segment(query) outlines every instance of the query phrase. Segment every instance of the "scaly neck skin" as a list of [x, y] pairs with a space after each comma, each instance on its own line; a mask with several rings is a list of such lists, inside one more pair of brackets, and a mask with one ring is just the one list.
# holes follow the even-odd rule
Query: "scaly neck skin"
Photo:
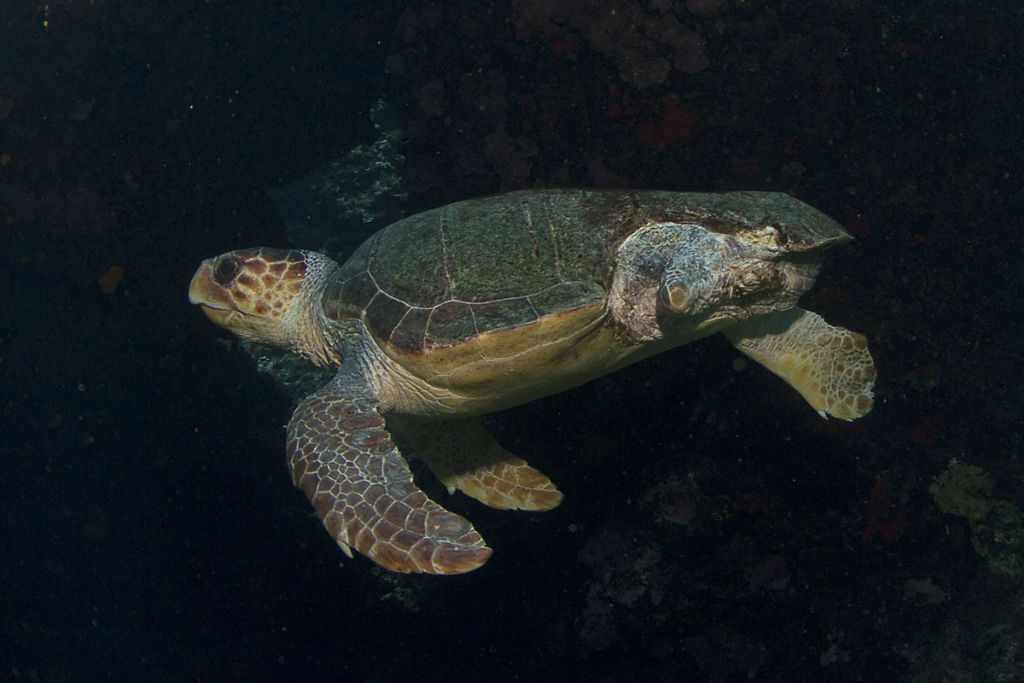
[[341, 345], [338, 331], [334, 324], [325, 314], [323, 301], [328, 285], [339, 270], [339, 266], [330, 258], [315, 252], [304, 252], [307, 268], [301, 289], [285, 316], [284, 325], [291, 349], [321, 367], [341, 364]]

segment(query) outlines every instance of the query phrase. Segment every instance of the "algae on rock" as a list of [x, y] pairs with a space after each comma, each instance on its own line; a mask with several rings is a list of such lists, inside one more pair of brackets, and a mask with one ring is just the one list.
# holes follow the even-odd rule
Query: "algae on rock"
[[945, 471], [935, 477], [929, 490], [936, 504], [943, 512], [964, 518], [969, 524], [972, 546], [993, 574], [1007, 579], [1018, 580], [1024, 577], [1024, 517], [1014, 503], [993, 497], [994, 483], [987, 473], [979, 467], [963, 463], [953, 459]]

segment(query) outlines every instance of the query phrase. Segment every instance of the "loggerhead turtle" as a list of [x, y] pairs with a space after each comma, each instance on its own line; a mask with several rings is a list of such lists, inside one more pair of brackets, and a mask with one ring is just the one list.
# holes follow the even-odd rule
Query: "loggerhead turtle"
[[449, 574], [473, 571], [493, 553], [469, 522], [439, 506], [418, 488], [392, 436], [409, 444], [443, 483], [495, 508], [539, 510], [554, 508], [563, 496], [546, 476], [502, 448], [473, 417], [574, 387], [657, 353], [721, 331], [738, 349], [792, 385], [820, 415], [852, 420], [871, 410], [875, 369], [864, 336], [830, 324], [795, 304], [815, 280], [824, 248], [851, 239], [834, 220], [786, 194], [765, 192], [695, 193], [568, 190], [530, 190], [460, 202], [407, 217], [373, 234], [342, 266], [317, 252], [258, 248], [237, 250], [203, 261], [190, 284], [189, 297], [210, 319], [245, 339], [281, 345], [322, 366], [339, 366], [334, 379], [299, 403], [287, 429], [287, 449], [293, 481], [308, 497], [329, 533], [350, 557], [352, 547], [391, 571]]

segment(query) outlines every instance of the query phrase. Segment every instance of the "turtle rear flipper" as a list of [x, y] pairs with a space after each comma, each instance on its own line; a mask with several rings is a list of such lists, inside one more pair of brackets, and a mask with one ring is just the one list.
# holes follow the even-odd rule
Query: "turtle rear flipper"
[[388, 419], [399, 438], [406, 440], [451, 493], [456, 489], [492, 508], [543, 511], [555, 508], [563, 500], [563, 495], [546, 475], [503, 448], [476, 419], [453, 420], [442, 422], [423, 420], [405, 416], [393, 416]]
[[471, 523], [431, 501], [414, 483], [410, 469], [386, 430], [377, 399], [356, 362], [345, 363], [332, 381], [300, 402], [288, 427], [287, 447], [293, 482], [308, 496], [327, 530], [350, 556], [350, 546], [385, 568], [393, 571], [450, 574], [469, 572], [483, 564], [493, 554]]
[[794, 308], [754, 318], [726, 330], [725, 334], [738, 349], [783, 379], [798, 391], [805, 400], [823, 416], [829, 415], [851, 421], [871, 411], [876, 370], [864, 336], [830, 324], [814, 312]]

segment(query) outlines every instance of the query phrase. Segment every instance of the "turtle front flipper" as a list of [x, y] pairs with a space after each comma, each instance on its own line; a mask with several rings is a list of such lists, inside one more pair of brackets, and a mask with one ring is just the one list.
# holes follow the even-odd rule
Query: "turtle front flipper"
[[814, 313], [797, 307], [751, 319], [726, 330], [725, 334], [738, 349], [789, 383], [824, 417], [828, 415], [851, 421], [871, 411], [876, 370], [864, 336], [830, 324]]
[[549, 478], [522, 459], [505, 450], [479, 422], [473, 419], [452, 420], [443, 422], [422, 420], [405, 416], [393, 416], [388, 419], [398, 437], [407, 441], [435, 475], [452, 492], [456, 489], [492, 508], [543, 511], [553, 509], [562, 501], [563, 495]]
[[379, 402], [356, 363], [344, 364], [332, 381], [300, 402], [288, 427], [287, 447], [293, 482], [308, 496], [327, 530], [351, 557], [350, 546], [385, 568], [393, 571], [444, 574], [464, 573], [480, 567], [493, 553], [468, 521], [434, 503], [414, 483], [410, 469], [390, 437], [379, 409]]

